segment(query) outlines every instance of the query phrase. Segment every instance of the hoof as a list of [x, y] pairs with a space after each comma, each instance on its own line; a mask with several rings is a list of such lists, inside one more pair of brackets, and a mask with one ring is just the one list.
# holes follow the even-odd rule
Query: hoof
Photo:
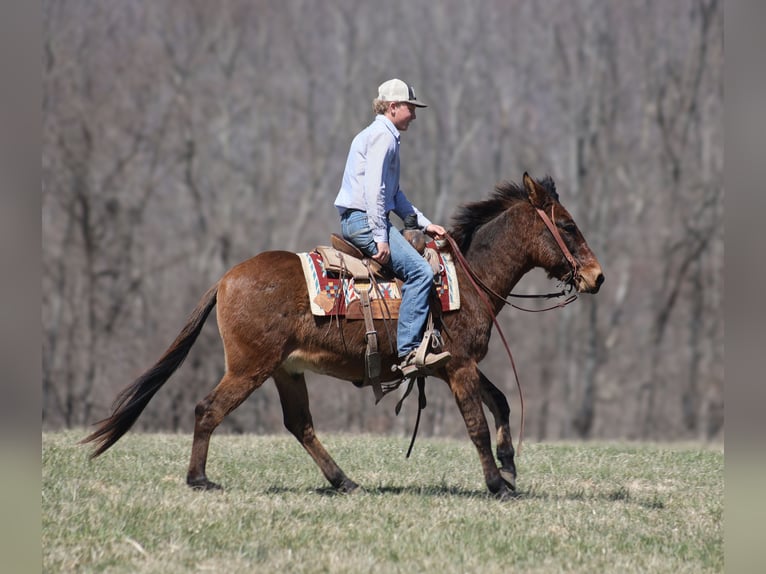
[[500, 489], [496, 494], [495, 492], [495, 497], [502, 501], [512, 500], [517, 497], [516, 493], [510, 488], [505, 486]]
[[221, 485], [208, 480], [206, 477], [201, 479], [187, 479], [187, 485], [194, 490], [202, 491], [219, 490], [223, 489]]
[[516, 491], [516, 477], [514, 473], [508, 470], [500, 468], [499, 471], [502, 478], [505, 483], [512, 491]]
[[345, 479], [337, 488], [337, 491], [344, 494], [356, 494], [364, 492], [362, 488], [354, 482], [349, 479]]
[[[490, 492], [493, 496], [502, 500], [507, 500], [513, 498], [515, 495], [515, 478], [506, 470], [497, 469], [500, 475], [487, 481], [487, 485]], [[513, 481], [513, 485], [509, 483], [509, 479]]]

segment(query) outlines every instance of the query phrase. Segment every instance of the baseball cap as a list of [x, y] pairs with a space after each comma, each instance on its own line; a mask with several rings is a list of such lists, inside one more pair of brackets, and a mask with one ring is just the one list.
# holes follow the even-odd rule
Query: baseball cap
[[383, 101], [402, 102], [406, 102], [414, 105], [418, 107], [427, 107], [427, 105], [416, 99], [414, 88], [403, 81], [395, 78], [387, 81], [380, 85], [378, 89], [378, 99]]

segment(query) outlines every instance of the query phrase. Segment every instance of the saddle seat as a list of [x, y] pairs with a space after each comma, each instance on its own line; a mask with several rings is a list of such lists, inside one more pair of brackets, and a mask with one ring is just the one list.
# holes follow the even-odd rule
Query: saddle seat
[[392, 280], [394, 276], [391, 270], [383, 267], [381, 264], [367, 256], [360, 250], [340, 235], [336, 233], [332, 233], [330, 237], [331, 244], [333, 249], [341, 254], [340, 256], [324, 249], [320, 251], [327, 262], [329, 257], [330, 264], [336, 264], [336, 259], [338, 259], [337, 264], [344, 268], [356, 279], [369, 279], [371, 273], [375, 278], [387, 281]]
[[[393, 271], [369, 257], [339, 234], [333, 232], [330, 237], [332, 247], [319, 246], [317, 248], [330, 270], [348, 273], [358, 280], [372, 279], [376, 280], [391, 281], [395, 279]], [[426, 237], [421, 230], [404, 230], [403, 235], [426, 260], [431, 266], [435, 277], [439, 275], [440, 271], [439, 257], [435, 250], [426, 246]]]

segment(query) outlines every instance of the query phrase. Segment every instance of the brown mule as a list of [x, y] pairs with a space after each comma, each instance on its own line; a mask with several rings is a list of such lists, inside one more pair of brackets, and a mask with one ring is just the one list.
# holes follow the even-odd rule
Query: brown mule
[[[355, 382], [363, 381], [365, 344], [363, 321], [347, 321], [340, 328], [328, 326], [329, 320], [312, 316], [298, 256], [288, 252], [271, 250], [234, 266], [205, 294], [179, 335], [160, 360], [118, 396], [112, 415], [98, 423], [96, 430], [82, 441], [97, 443], [92, 456], [99, 456], [127, 432], [154, 395], [186, 358], [212, 308], [217, 305], [217, 320], [225, 351], [226, 371], [220, 383], [196, 406], [193, 444], [187, 478], [189, 486], [202, 489], [221, 488], [209, 480], [205, 470], [211, 435], [222, 420], [270, 377], [274, 379], [281, 401], [285, 426], [309, 453], [330, 483], [341, 492], [351, 492], [357, 488], [326, 451], [314, 433], [304, 372], [311, 371]], [[507, 183], [498, 187], [490, 199], [462, 206], [455, 217], [451, 234], [466, 259], [488, 287], [506, 297], [525, 273], [538, 266], [546, 270], [550, 277], [573, 284], [579, 292], [596, 293], [604, 279], [601, 267], [569, 213], [559, 202], [554, 183], [549, 177], [537, 182], [524, 173], [523, 186]], [[510, 410], [505, 395], [480, 372], [478, 364], [486, 354], [493, 320], [477, 293], [471, 290], [466, 275], [460, 270], [461, 308], [444, 316], [444, 347], [453, 357], [436, 375], [448, 383], [479, 456], [489, 491], [505, 499], [515, 488], [516, 470], [509, 421]], [[537, 212], [538, 207], [551, 215], [577, 265], [573, 268]], [[490, 433], [481, 403], [488, 407], [495, 421], [497, 465], [492, 454]], [[383, 352], [382, 380], [395, 380], [390, 368], [397, 356]], [[396, 348], [387, 341], [389, 330], [379, 325], [380, 349]], [[497, 315], [503, 303], [494, 302], [494, 311]]]

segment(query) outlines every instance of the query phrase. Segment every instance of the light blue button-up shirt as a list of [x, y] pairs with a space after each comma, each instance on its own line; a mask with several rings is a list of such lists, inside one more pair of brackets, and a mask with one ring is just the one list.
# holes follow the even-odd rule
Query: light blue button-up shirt
[[392, 211], [402, 218], [413, 213], [417, 214], [419, 224], [423, 229], [432, 223], [420, 211], [411, 204], [399, 186], [400, 168], [399, 154], [400, 140], [400, 132], [389, 119], [382, 115], [377, 115], [374, 121], [353, 139], [345, 167], [341, 187], [334, 204], [342, 215], [348, 209], [366, 211], [373, 236], [376, 242], [388, 242], [388, 213]]

